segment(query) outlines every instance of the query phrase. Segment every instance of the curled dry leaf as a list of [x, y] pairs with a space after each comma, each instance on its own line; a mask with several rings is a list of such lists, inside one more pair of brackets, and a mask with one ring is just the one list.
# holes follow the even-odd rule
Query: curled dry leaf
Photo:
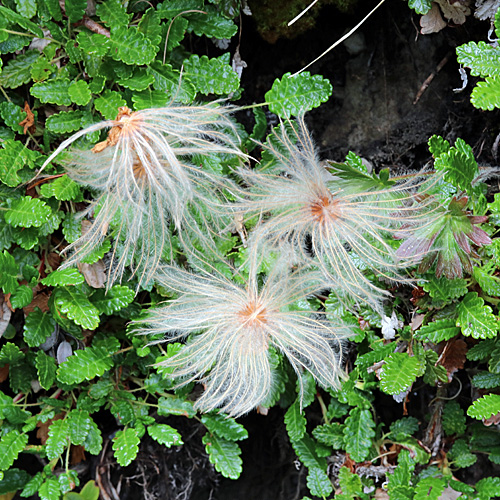
[[422, 16], [420, 20], [421, 34], [425, 35], [427, 34], [436, 33], [440, 31], [448, 25], [442, 18], [438, 5], [435, 3], [433, 3], [431, 8], [428, 13]]
[[496, 13], [500, 7], [500, 0], [476, 0], [475, 6], [476, 8], [474, 13], [474, 17], [478, 19], [483, 21], [487, 19], [494, 19]]
[[470, 1], [468, 0], [460, 0], [456, 1], [444, 0], [435, 0], [439, 5], [444, 16], [447, 19], [458, 25], [463, 24], [466, 20], [466, 16], [470, 15], [471, 11], [469, 7]]
[[29, 105], [27, 101], [26, 103], [25, 101], [24, 110], [26, 113], [26, 118], [19, 123], [19, 125], [23, 127], [23, 133], [26, 134], [28, 130], [32, 133], [35, 132], [36, 128], [35, 124], [34, 115], [31, 110]]
[[454, 373], [460, 369], [462, 369], [466, 360], [467, 346], [463, 340], [459, 339], [453, 339], [446, 342], [446, 343], [441, 353], [437, 363], [441, 364], [447, 371], [449, 381], [451, 382]]
[[11, 311], [7, 304], [4, 300], [4, 294], [0, 292], [0, 338], [2, 337], [9, 324], [11, 316]]
[[81, 263], [79, 262], [77, 263], [77, 267], [84, 277], [87, 284], [94, 288], [104, 288], [107, 279], [106, 272], [106, 267], [102, 259], [92, 264]]

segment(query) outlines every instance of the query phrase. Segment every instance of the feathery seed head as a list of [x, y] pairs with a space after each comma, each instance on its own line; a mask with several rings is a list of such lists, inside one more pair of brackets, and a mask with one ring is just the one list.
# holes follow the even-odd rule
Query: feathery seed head
[[[107, 139], [99, 143], [90, 151], [72, 151], [65, 168], [72, 179], [96, 191], [95, 200], [81, 216], [92, 215], [100, 207], [92, 226], [87, 234], [67, 249], [74, 252], [64, 265], [70, 265], [83, 258], [102, 242], [109, 226], [118, 219], [114, 229], [114, 241], [123, 241], [123, 255], [116, 255], [116, 245], [112, 256], [119, 261], [108, 277], [108, 288], [116, 280], [121, 280], [129, 255], [138, 254], [131, 266], [133, 274], [137, 275], [140, 285], [148, 282], [152, 277], [164, 252], [170, 245], [170, 220], [174, 223], [182, 239], [196, 238], [208, 247], [212, 234], [217, 231], [219, 212], [210, 207], [219, 207], [224, 200], [220, 188], [222, 183], [218, 172], [207, 172], [194, 162], [194, 158], [222, 154], [228, 154], [241, 159], [246, 157], [238, 147], [236, 129], [229, 117], [231, 108], [214, 105], [180, 106], [132, 111], [125, 107], [120, 108], [116, 119], [99, 123], [78, 132], [64, 142], [46, 161], [42, 169], [57, 155], [85, 134], [105, 128], [110, 128]], [[193, 218], [193, 213], [213, 212], [209, 222], [216, 227], [208, 227], [203, 217]]]
[[298, 308], [296, 304], [313, 290], [310, 278], [297, 271], [293, 273], [272, 271], [266, 281], [260, 285], [253, 269], [244, 285], [237, 285], [222, 275], [196, 274], [165, 266], [157, 279], [164, 285], [177, 292], [179, 297], [163, 306], [153, 309], [147, 321], [149, 325], [142, 333], [155, 335], [163, 332], [171, 339], [188, 338], [186, 345], [178, 354], [161, 363], [174, 370], [173, 375], [181, 378], [181, 385], [200, 378], [207, 388], [196, 404], [203, 412], [218, 408], [234, 416], [245, 414], [265, 401], [271, 390], [273, 382], [273, 372], [271, 364], [271, 350], [275, 349], [285, 355], [297, 374], [306, 368], [322, 386], [337, 388], [341, 377], [342, 341], [351, 334], [349, 327], [329, 324], [320, 314]]
[[[239, 169], [239, 175], [250, 187], [249, 192], [242, 193], [232, 207], [240, 214], [247, 217], [260, 216], [262, 220], [248, 240], [253, 253], [259, 253], [264, 241], [276, 247], [286, 240], [301, 250], [303, 262], [319, 266], [325, 275], [325, 283], [339, 291], [339, 296], [349, 296], [357, 302], [367, 302], [377, 309], [380, 299], [387, 293], [366, 278], [364, 269], [371, 269], [376, 275], [397, 282], [408, 281], [399, 271], [408, 264], [397, 256], [390, 240], [403, 224], [412, 224], [412, 228], [425, 226], [432, 219], [430, 215], [431, 199], [419, 204], [412, 198], [413, 182], [400, 185], [353, 171], [353, 179], [348, 179], [346, 173], [332, 167], [328, 169], [318, 159], [314, 145], [302, 118], [296, 123], [282, 124], [264, 146], [267, 158], [274, 158], [265, 170]], [[360, 180], [356, 189], [356, 174]]]

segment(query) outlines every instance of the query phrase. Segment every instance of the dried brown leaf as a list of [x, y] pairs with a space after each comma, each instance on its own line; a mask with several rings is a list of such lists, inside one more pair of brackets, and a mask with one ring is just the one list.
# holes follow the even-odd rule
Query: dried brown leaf
[[35, 123], [34, 119], [34, 115], [31, 110], [29, 105], [28, 102], [25, 102], [24, 109], [27, 115], [26, 118], [19, 123], [20, 126], [23, 126], [23, 133], [26, 134], [28, 130], [33, 133], [34, 132], [36, 127], [34, 128]]
[[435, 0], [436, 3], [438, 3], [445, 18], [449, 20], [458, 25], [465, 23], [466, 17], [470, 15], [471, 11], [469, 7], [470, 1], [468, 0], [460, 0], [452, 2], [449, 0]]
[[79, 270], [83, 275], [88, 285], [94, 288], [105, 288], [106, 278], [107, 278], [106, 271], [106, 267], [102, 259], [93, 264], [77, 263], [77, 266]]
[[11, 315], [11, 311], [8, 306], [4, 298], [4, 294], [0, 292], [0, 338], [2, 337], [10, 322]]
[[462, 369], [466, 360], [467, 344], [462, 339], [454, 339], [447, 341], [437, 362], [446, 368], [449, 380], [451, 381], [453, 374], [460, 369]]
[[421, 34], [425, 35], [427, 34], [436, 33], [442, 30], [447, 24], [442, 18], [438, 5], [435, 3], [433, 3], [430, 11], [426, 14], [421, 17], [420, 22], [421, 30]]

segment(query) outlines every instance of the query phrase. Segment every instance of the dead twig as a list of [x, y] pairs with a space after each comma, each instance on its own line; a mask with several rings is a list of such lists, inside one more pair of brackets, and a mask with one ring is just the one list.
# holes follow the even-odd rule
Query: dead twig
[[449, 60], [451, 54], [449, 53], [443, 58], [437, 66], [435, 70], [431, 73], [423, 83], [416, 95], [412, 105], [416, 105], [428, 87], [429, 87], [433, 80]]

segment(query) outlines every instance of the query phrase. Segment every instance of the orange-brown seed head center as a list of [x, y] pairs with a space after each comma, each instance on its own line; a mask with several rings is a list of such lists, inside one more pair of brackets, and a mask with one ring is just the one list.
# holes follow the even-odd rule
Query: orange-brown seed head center
[[257, 301], [253, 300], [249, 301], [239, 313], [240, 319], [244, 322], [249, 326], [264, 326], [267, 322], [267, 312], [265, 308]]
[[326, 220], [335, 220], [341, 217], [339, 211], [338, 202], [327, 195], [324, 195], [319, 197], [314, 201], [310, 205], [310, 209], [313, 220], [321, 224], [326, 222]]

